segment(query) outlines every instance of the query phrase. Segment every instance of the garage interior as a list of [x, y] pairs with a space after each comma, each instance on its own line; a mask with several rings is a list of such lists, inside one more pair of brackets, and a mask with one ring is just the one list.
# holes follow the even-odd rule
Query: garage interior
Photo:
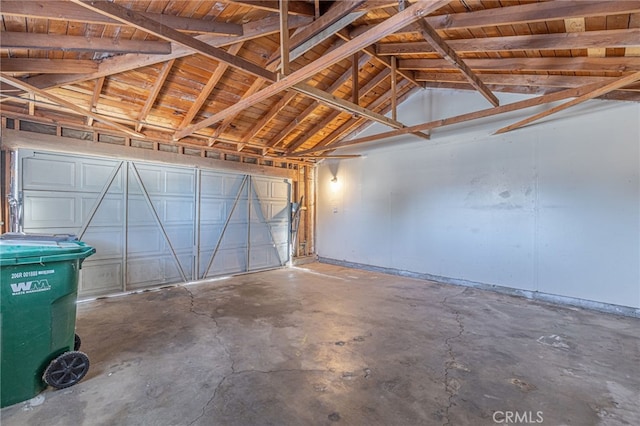
[[47, 390], [35, 398], [0, 410], [1, 424], [245, 425], [290, 424], [470, 425], [507, 423], [635, 425], [640, 418], [640, 1], [429, 0], [279, 1], [1, 1], [0, 6], [1, 224], [3, 232], [74, 234], [98, 251], [83, 263], [79, 284], [77, 330], [92, 366], [87, 376], [71, 389]]

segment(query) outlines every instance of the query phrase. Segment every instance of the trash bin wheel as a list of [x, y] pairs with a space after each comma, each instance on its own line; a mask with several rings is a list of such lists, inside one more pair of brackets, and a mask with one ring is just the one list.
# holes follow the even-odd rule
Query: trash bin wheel
[[62, 354], [53, 360], [46, 369], [43, 376], [45, 383], [58, 389], [66, 388], [74, 385], [80, 381], [87, 373], [90, 365], [89, 358], [85, 353], [77, 351], [70, 351]]
[[81, 345], [81, 339], [79, 335], [77, 334], [75, 334], [74, 337], [74, 351], [78, 351], [80, 349]]

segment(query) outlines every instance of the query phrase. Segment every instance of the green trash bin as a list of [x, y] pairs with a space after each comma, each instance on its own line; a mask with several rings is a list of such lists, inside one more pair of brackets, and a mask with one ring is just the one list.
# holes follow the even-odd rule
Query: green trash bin
[[78, 351], [79, 339], [75, 333], [76, 305], [79, 270], [84, 259], [95, 253], [95, 249], [69, 235], [58, 236], [9, 233], [0, 236], [0, 402], [1, 408], [30, 399], [43, 390], [47, 384], [57, 388], [69, 387], [81, 380], [89, 369], [89, 361], [87, 355]]

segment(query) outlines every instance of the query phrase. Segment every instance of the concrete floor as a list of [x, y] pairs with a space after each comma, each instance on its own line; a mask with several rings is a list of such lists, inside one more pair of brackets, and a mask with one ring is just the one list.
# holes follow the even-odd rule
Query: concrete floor
[[488, 425], [514, 423], [561, 425], [640, 425], [640, 320], [544, 304], [505, 295], [316, 263], [293, 269], [284, 269], [79, 304], [77, 328], [92, 364], [88, 375], [80, 384], [65, 390], [47, 390], [36, 399], [1, 410], [2, 425], [327, 425]]

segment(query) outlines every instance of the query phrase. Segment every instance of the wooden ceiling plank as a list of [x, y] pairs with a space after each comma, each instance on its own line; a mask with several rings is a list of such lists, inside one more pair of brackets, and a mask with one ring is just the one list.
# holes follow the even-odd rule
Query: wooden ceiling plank
[[242, 138], [242, 143], [245, 144], [248, 142], [256, 135], [275, 117], [279, 114], [281, 110], [287, 106], [295, 97], [298, 94], [294, 91], [290, 91], [285, 94], [277, 104], [271, 108], [269, 110], [265, 116], [261, 118], [245, 137]]
[[[183, 119], [177, 129], [181, 129], [189, 125], [200, 110], [228, 68], [230, 66], [225, 63], [219, 63], [204, 87], [199, 93]], [[244, 43], [240, 42], [233, 45], [228, 49], [228, 53], [235, 55], [239, 52]]]
[[317, 73], [334, 64], [402, 27], [410, 24], [443, 5], [447, 4], [450, 0], [439, 0], [437, 1], [421, 1], [384, 21], [373, 29], [348, 42], [295, 72], [287, 76], [263, 90], [204, 120], [181, 131], [175, 133], [175, 137], [179, 139], [189, 135], [198, 130], [222, 120], [226, 117], [241, 111], [270, 97], [274, 94], [294, 86], [306, 80]]
[[[1, 11], [4, 15], [67, 21], [81, 22], [90, 24], [113, 25], [123, 25], [120, 21], [86, 9], [68, 1], [49, 1], [45, 0], [37, 1], [3, 1]], [[155, 13], [139, 12], [153, 20], [160, 21], [173, 28], [180, 31], [215, 34], [238, 35], [243, 35], [243, 27], [237, 24], [182, 17], [173, 15]]]
[[[581, 33], [560, 33], [480, 38], [447, 40], [447, 44], [458, 53], [491, 52], [521, 50], [552, 50], [620, 47], [635, 47], [640, 46], [640, 29], [591, 31]], [[380, 56], [430, 53], [435, 51], [428, 42], [409, 42], [401, 43], [392, 42], [376, 44], [376, 53]]]
[[136, 126], [136, 131], [141, 131], [144, 122], [155, 102], [176, 60], [172, 59], [164, 63], [155, 82], [153, 87], [148, 96], [142, 109], [138, 115], [138, 123]]
[[98, 63], [91, 60], [69, 59], [54, 59], [32, 58], [2, 58], [1, 71], [4, 73], [38, 73], [42, 74], [69, 73], [90, 74], [98, 71]]
[[39, 33], [9, 32], [2, 32], [2, 36], [0, 39], [0, 48], [5, 49], [24, 49], [101, 52], [118, 53], [171, 54], [171, 46], [170, 42], [160, 41], [127, 40], [107, 38], [75, 36]]
[[416, 24], [420, 33], [444, 59], [448, 61], [453, 65], [466, 77], [470, 84], [478, 90], [492, 105], [499, 106], [499, 100], [482, 81], [475, 72], [473, 72], [460, 56], [456, 53], [424, 19], [419, 19]]
[[494, 134], [501, 134], [521, 127], [555, 113], [602, 95], [619, 88], [640, 80], [640, 72], [636, 72], [636, 73], [616, 79], [616, 80], [582, 95], [568, 102], [556, 106], [510, 125], [502, 128], [495, 132]]
[[[541, 58], [516, 58], [494, 59], [465, 59], [466, 64], [473, 70], [486, 72], [491, 71], [511, 71], [516, 70], [520, 72], [545, 71], [557, 71], [574, 72], [578, 71], [619, 72], [640, 71], [640, 57], [613, 57], [601, 58], [579, 57], [543, 57]], [[441, 59], [399, 59], [398, 68], [412, 70], [448, 70], [455, 69], [449, 62]]]
[[[345, 147], [402, 135], [409, 133], [413, 130], [424, 131], [464, 122], [497, 115], [557, 101], [569, 98], [582, 96], [606, 85], [606, 82], [597, 82], [574, 88], [568, 89], [500, 106], [472, 112], [416, 125], [405, 128], [341, 142], [331, 145], [335, 148]], [[319, 152], [317, 151], [308, 151], [311, 152]]]
[[41, 97], [48, 99], [53, 102], [80, 114], [91, 117], [95, 120], [133, 136], [144, 139], [145, 135], [134, 131], [134, 130], [105, 118], [91, 111], [78, 106], [75, 104], [57, 96], [49, 93], [45, 91], [29, 85], [18, 79], [5, 75], [0, 75], [0, 81]]
[[286, 152], [288, 153], [294, 151], [301, 146], [310, 139], [323, 130], [326, 130], [328, 125], [338, 117], [343, 112], [339, 111], [333, 111], [325, 117], [318, 123], [310, 129], [302, 134], [286, 147]]
[[258, 65], [237, 56], [232, 55], [222, 49], [215, 47], [189, 35], [180, 32], [159, 22], [152, 20], [141, 14], [114, 3], [103, 1], [96, 1], [86, 2], [82, 0], [68, 0], [94, 11], [118, 20], [124, 23], [161, 38], [174, 42], [213, 59], [227, 64], [255, 76], [271, 80], [276, 80], [275, 74], [266, 70]]
[[[105, 77], [101, 77], [96, 80], [92, 97], [90, 104], [90, 110], [94, 112], [96, 111], [95, 109], [99, 100], [100, 95], [104, 86], [105, 81]], [[94, 120], [93, 117], [87, 116], [87, 125], [92, 126]], [[135, 129], [138, 131], [140, 129]]]
[[[100, 77], [119, 73], [164, 62], [171, 59], [176, 59], [192, 55], [195, 53], [192, 49], [184, 47], [176, 43], [172, 43], [172, 53], [167, 55], [127, 54], [113, 57], [102, 60], [98, 67], [98, 71], [90, 74], [68, 74], [50, 75], [29, 77], [25, 80], [35, 87], [45, 89], [65, 84], [73, 84]], [[246, 24], [244, 34], [237, 37], [226, 37], [207, 35], [196, 36], [195, 38], [216, 47], [221, 47], [273, 34], [279, 32], [279, 20], [275, 17], [270, 17], [262, 20]], [[291, 28], [306, 24], [311, 20], [309, 18], [294, 16], [288, 21]]]

